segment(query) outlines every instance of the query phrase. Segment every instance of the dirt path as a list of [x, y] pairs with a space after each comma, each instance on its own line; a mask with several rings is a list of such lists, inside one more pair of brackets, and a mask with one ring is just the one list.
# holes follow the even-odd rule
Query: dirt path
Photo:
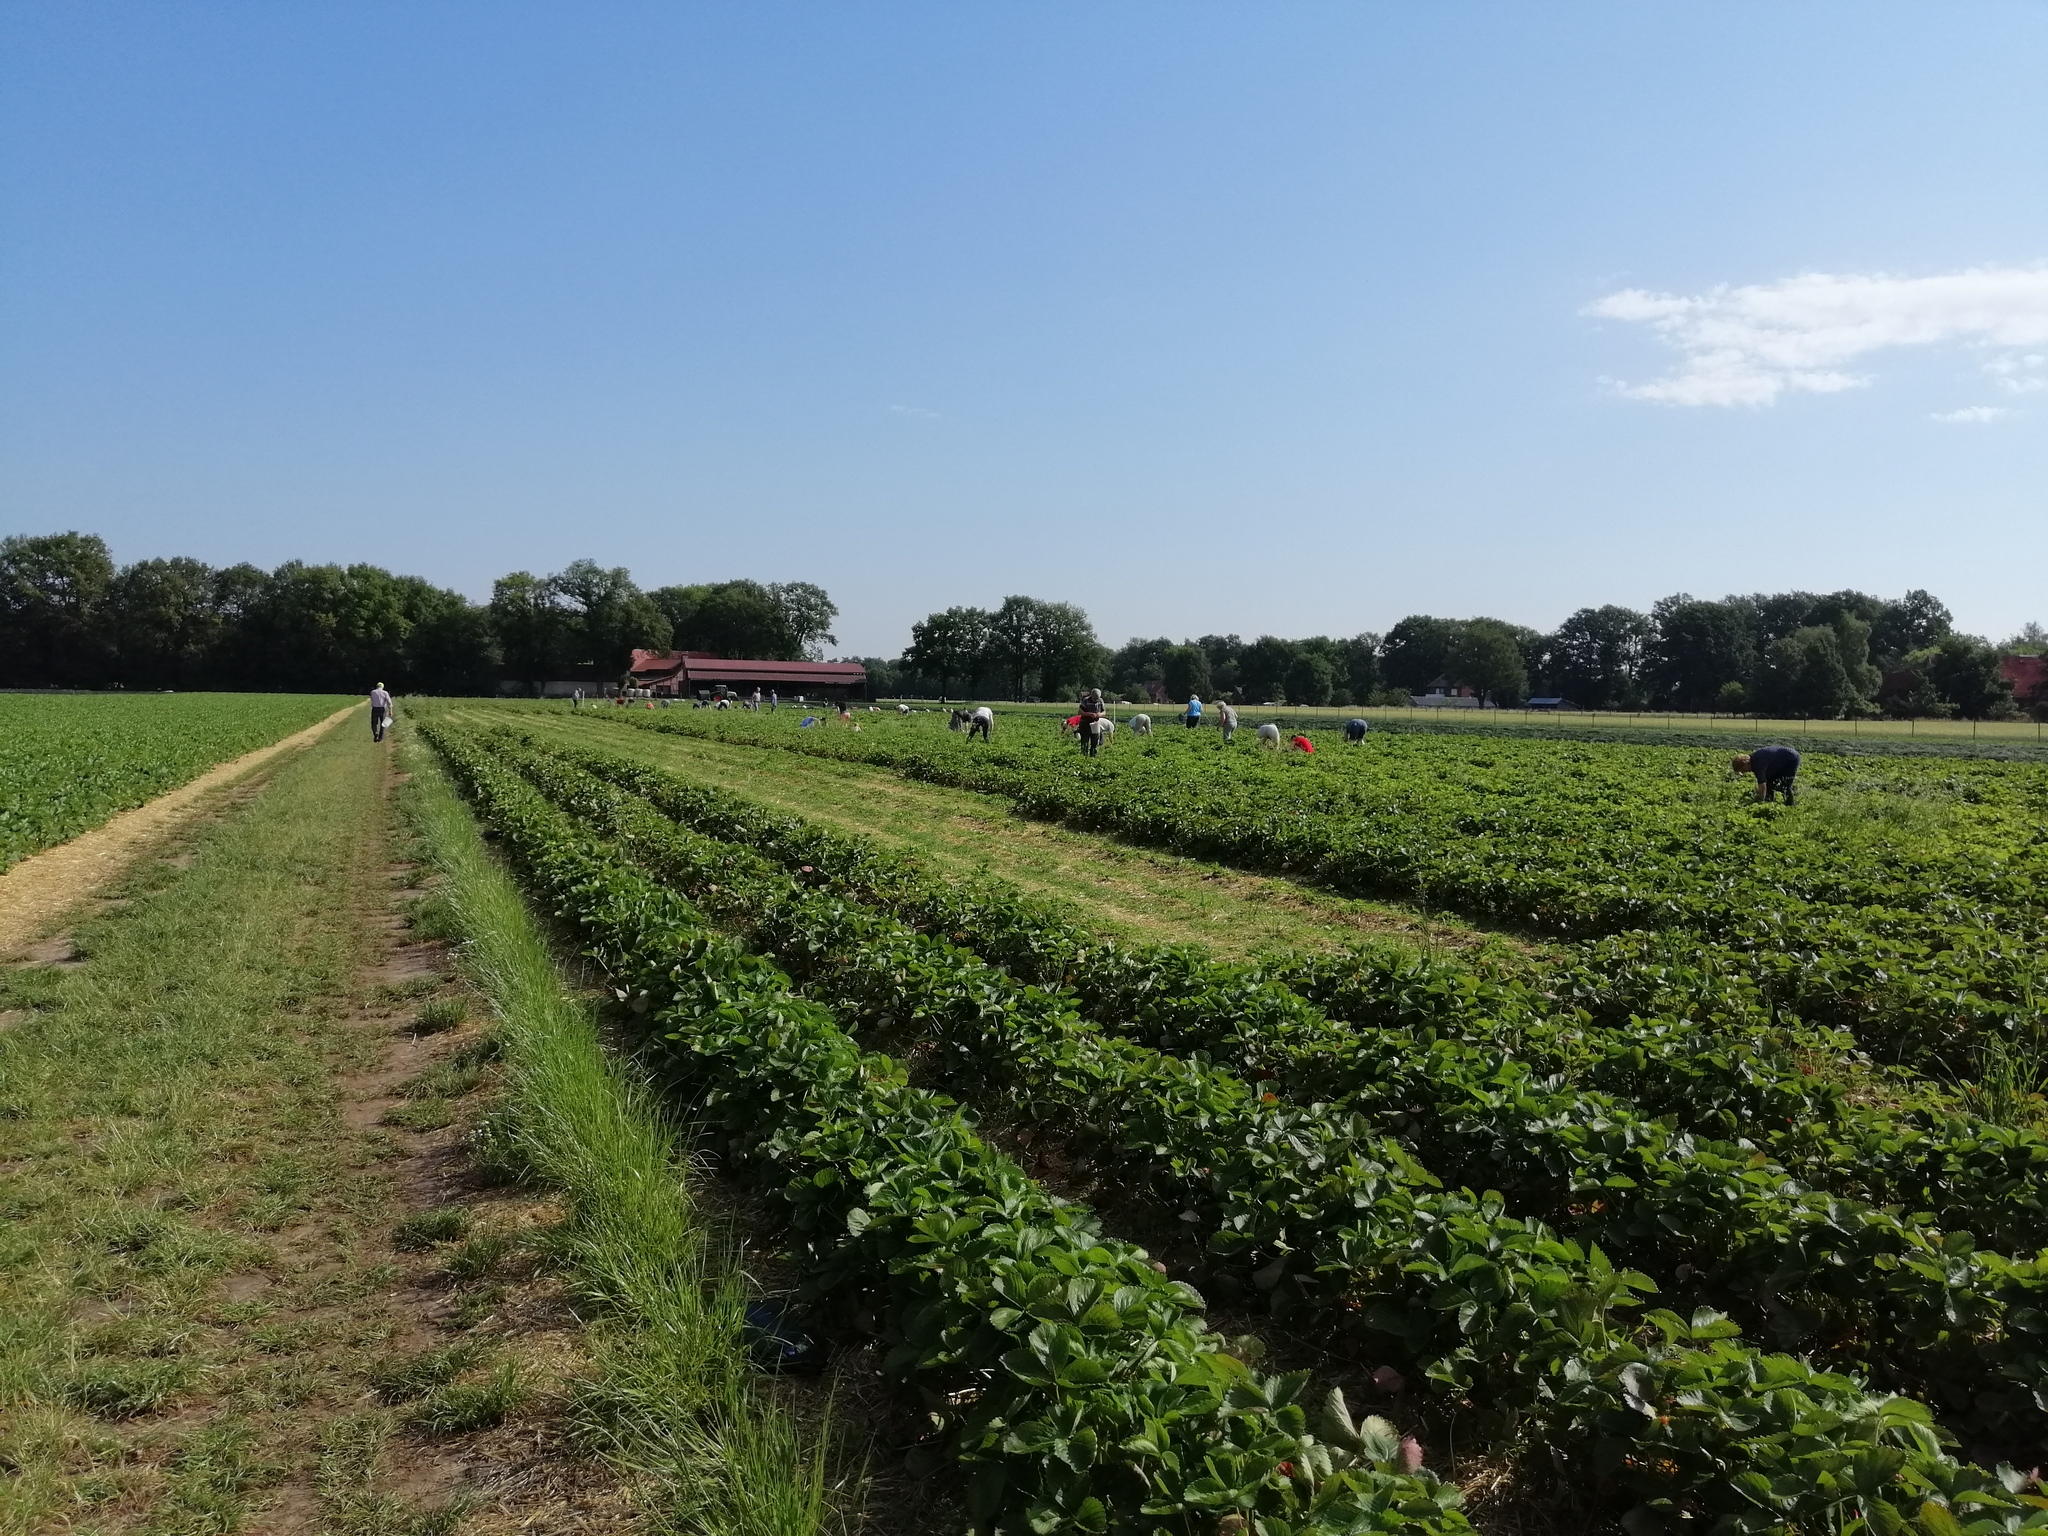
[[195, 813], [204, 796], [288, 751], [306, 747], [356, 709], [352, 705], [295, 734], [214, 767], [193, 780], [68, 841], [26, 858], [0, 875], [0, 954], [15, 952], [39, 935], [50, 922], [126, 868], [139, 852]]

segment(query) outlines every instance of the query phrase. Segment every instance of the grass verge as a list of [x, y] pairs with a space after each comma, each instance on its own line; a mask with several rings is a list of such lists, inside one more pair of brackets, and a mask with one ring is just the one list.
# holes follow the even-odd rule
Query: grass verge
[[846, 1480], [834, 1481], [829, 1422], [813, 1426], [783, 1404], [755, 1373], [747, 1349], [744, 1285], [720, 1265], [710, 1230], [693, 1205], [674, 1157], [672, 1134], [651, 1091], [603, 1047], [591, 1009], [570, 991], [516, 885], [489, 855], [475, 823], [426, 748], [408, 742], [405, 812], [444, 876], [443, 894], [461, 936], [464, 964], [499, 1016], [504, 1054], [504, 1093], [488, 1134], [495, 1157], [564, 1193], [571, 1217], [553, 1238], [577, 1285], [600, 1309], [588, 1340], [597, 1374], [582, 1389], [577, 1410], [586, 1435], [652, 1493], [669, 1528], [712, 1536], [809, 1536], [844, 1525], [852, 1503]]

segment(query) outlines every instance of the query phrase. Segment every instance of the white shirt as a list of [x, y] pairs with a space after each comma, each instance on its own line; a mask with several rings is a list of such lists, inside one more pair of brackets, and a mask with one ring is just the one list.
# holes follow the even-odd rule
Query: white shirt
[[993, 712], [989, 707], [984, 706], [976, 709], [971, 716], [972, 720], [993, 722]]
[[389, 694], [381, 688], [376, 688], [370, 693], [368, 701], [371, 707], [389, 711], [391, 707], [391, 699]]

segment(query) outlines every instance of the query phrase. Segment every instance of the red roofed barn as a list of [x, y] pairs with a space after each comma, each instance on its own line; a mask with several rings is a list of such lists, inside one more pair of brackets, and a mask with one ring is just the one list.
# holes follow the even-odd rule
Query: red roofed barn
[[865, 668], [857, 663], [838, 663], [722, 658], [699, 652], [662, 653], [635, 649], [631, 655], [631, 687], [648, 689], [659, 696], [683, 696], [710, 692], [720, 687], [745, 696], [758, 687], [764, 694], [774, 691], [785, 697], [839, 699], [865, 696], [867, 682]]

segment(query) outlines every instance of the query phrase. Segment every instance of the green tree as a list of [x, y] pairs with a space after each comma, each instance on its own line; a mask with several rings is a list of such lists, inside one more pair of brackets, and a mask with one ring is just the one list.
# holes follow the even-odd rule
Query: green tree
[[2040, 623], [2029, 621], [2016, 634], [2001, 643], [1999, 649], [2002, 654], [2037, 655], [2048, 653], [2048, 631]]
[[1189, 643], [1167, 648], [1162, 657], [1162, 679], [1168, 699], [1184, 704], [1192, 694], [1211, 698], [1213, 690], [1207, 653], [1200, 645]]
[[2012, 686], [2000, 671], [1998, 650], [1979, 638], [1951, 633], [1932, 646], [1911, 653], [1905, 658], [1907, 667], [1927, 682], [1942, 701], [1953, 706], [1964, 718], [1983, 719], [2012, 704]]
[[748, 578], [717, 583], [664, 587], [649, 594], [650, 599], [671, 623], [671, 644], [678, 649], [737, 659], [803, 659], [802, 651], [789, 631], [787, 614], [775, 595], [765, 586]]
[[1758, 707], [1763, 713], [1812, 718], [1837, 719], [1859, 698], [1842, 654], [1840, 641], [1835, 628], [1815, 625], [1802, 628], [1771, 643], [1753, 689]]
[[522, 570], [497, 579], [488, 608], [491, 629], [507, 670], [530, 686], [543, 681], [560, 666], [567, 644], [568, 621], [549, 582]]
[[1638, 707], [1644, 698], [1644, 682], [1655, 630], [1650, 616], [1615, 604], [1598, 608], [1582, 608], [1567, 618], [1550, 638], [1548, 657], [1549, 683], [1590, 710]]
[[99, 627], [99, 607], [113, 581], [116, 569], [104, 540], [74, 531], [44, 536], [11, 536], [0, 541], [0, 681], [10, 686], [83, 686], [102, 681], [112, 651]]
[[1174, 644], [1164, 636], [1155, 638], [1133, 637], [1109, 656], [1106, 668], [1107, 686], [1113, 691], [1128, 698], [1145, 699], [1153, 697], [1155, 687], [1162, 696], [1166, 691], [1165, 657]]
[[1721, 692], [1731, 683], [1739, 686], [1755, 671], [1756, 655], [1752, 632], [1753, 612], [1740, 603], [1697, 600], [1683, 593], [1658, 601], [1651, 613], [1656, 636], [1651, 643], [1647, 676], [1651, 695], [1660, 703], [1679, 710], [1700, 711], [1719, 708]]
[[1527, 671], [1520, 639], [1514, 627], [1497, 620], [1480, 618], [1461, 624], [1445, 658], [1446, 674], [1456, 685], [1471, 688], [1482, 700], [1504, 705], [1518, 703], [1527, 696]]
[[1063, 697], [1068, 689], [1099, 677], [1107, 658], [1085, 613], [1073, 604], [1012, 595], [989, 618], [986, 660], [1003, 678], [1014, 699]]
[[968, 606], [958, 606], [930, 615], [913, 625], [911, 643], [904, 655], [904, 664], [923, 675], [937, 680], [940, 697], [953, 697], [956, 684], [970, 688], [982, 670], [989, 643], [991, 615], [985, 610]]
[[1380, 668], [1387, 682], [1411, 695], [1420, 694], [1439, 677], [1445, 675], [1450, 648], [1459, 628], [1456, 621], [1425, 615], [1412, 615], [1399, 621], [1387, 632], [1381, 647]]
[[604, 568], [589, 559], [575, 561], [547, 581], [562, 619], [563, 658], [572, 666], [593, 666], [607, 674], [624, 674], [635, 648], [666, 652], [672, 643], [672, 623], [654, 600], [638, 588], [626, 567]]
[[1336, 672], [1329, 658], [1318, 650], [1300, 649], [1285, 673], [1284, 686], [1287, 702], [1299, 706], [1316, 707], [1328, 704], [1335, 686]]
[[1893, 666], [1908, 654], [1931, 646], [1952, 632], [1952, 616], [1949, 609], [1925, 589], [1913, 589], [1895, 602], [1885, 603], [1874, 618], [1870, 646], [1873, 657], [1882, 666]]
[[114, 652], [113, 678], [126, 688], [192, 688], [206, 682], [226, 625], [216, 602], [217, 573], [200, 561], [176, 557], [141, 561], [123, 568], [112, 580], [101, 603], [101, 627]]
[[1237, 658], [1237, 675], [1238, 691], [1245, 702], [1256, 703], [1277, 700], [1286, 692], [1286, 676], [1296, 657], [1298, 648], [1295, 643], [1270, 635], [1262, 635], [1241, 649]]
[[837, 644], [837, 636], [830, 631], [839, 611], [823, 587], [807, 582], [769, 583], [766, 590], [779, 611], [785, 649], [789, 659], [819, 660], [823, 658], [823, 646]]

